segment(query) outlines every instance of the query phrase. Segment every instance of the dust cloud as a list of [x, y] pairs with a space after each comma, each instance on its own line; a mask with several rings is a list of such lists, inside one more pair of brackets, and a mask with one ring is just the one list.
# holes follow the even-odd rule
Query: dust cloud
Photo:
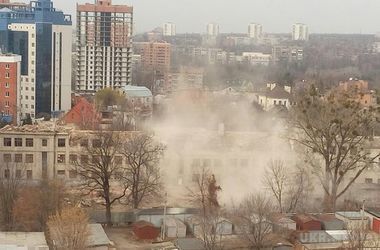
[[189, 190], [194, 186], [194, 178], [202, 167], [208, 168], [216, 177], [222, 189], [220, 196], [222, 204], [228, 203], [232, 199], [238, 201], [249, 193], [263, 189], [262, 178], [263, 173], [270, 159], [281, 159], [291, 165], [295, 158], [285, 134], [286, 125], [280, 114], [264, 113], [255, 102], [256, 93], [241, 92], [231, 88], [218, 91], [192, 90], [188, 89], [175, 92], [170, 96], [159, 98], [158, 108], [160, 116], [155, 119], [154, 131], [157, 137], [167, 145], [165, 157], [161, 164], [163, 172], [163, 180], [169, 199], [169, 204], [173, 206], [183, 204], [188, 197]]

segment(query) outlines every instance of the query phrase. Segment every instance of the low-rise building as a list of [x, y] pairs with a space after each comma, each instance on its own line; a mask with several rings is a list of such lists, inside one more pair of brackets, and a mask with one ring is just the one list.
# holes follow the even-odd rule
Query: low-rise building
[[291, 99], [290, 88], [284, 87], [282, 87], [276, 84], [269, 84], [266, 91], [257, 95], [257, 99], [260, 106], [266, 111], [268, 111], [274, 108], [279, 107], [283, 107], [287, 109], [289, 109], [291, 105]]
[[336, 218], [334, 214], [319, 214], [315, 216], [320, 220], [322, 227], [323, 230], [341, 230], [345, 229], [345, 225], [343, 221], [339, 219]]
[[171, 238], [182, 238], [186, 237], [186, 225], [180, 220], [176, 218], [170, 217], [169, 218], [165, 218], [163, 222], [164, 222], [165, 231], [166, 237]]
[[334, 250], [342, 249], [342, 242], [337, 241], [336, 239], [324, 231], [318, 230], [314, 231], [300, 232], [297, 235], [294, 249], [297, 250], [319, 250], [323, 249]]
[[315, 217], [311, 215], [305, 214], [297, 214], [293, 216], [292, 219], [293, 220], [296, 222], [297, 230], [321, 230], [322, 228], [321, 222]]
[[251, 65], [261, 65], [268, 66], [272, 60], [272, 55], [268, 54], [261, 53], [257, 52], [243, 52], [242, 55], [244, 61]]
[[0, 232], [0, 249], [23, 250], [30, 250], [34, 249], [43, 250], [49, 250], [45, 236], [44, 232]]
[[339, 211], [335, 213], [336, 218], [340, 219], [341, 220], [345, 223], [345, 228], [349, 230], [360, 228], [364, 228], [362, 227], [368, 228], [369, 226], [369, 219], [363, 212], [353, 211]]

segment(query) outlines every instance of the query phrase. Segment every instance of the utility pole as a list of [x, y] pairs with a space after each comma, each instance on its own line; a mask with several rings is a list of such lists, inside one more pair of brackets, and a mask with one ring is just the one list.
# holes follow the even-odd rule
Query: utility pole
[[167, 192], [165, 193], [164, 206], [163, 222], [162, 235], [162, 240], [166, 239], [165, 238], [166, 232], [166, 214], [167, 210], [166, 212], [167, 208]]

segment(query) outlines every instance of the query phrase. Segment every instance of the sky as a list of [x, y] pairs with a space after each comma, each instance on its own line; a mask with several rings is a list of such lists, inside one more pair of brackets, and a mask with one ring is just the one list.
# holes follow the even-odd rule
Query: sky
[[[300, 22], [308, 24], [310, 33], [354, 33], [373, 34], [380, 31], [380, 0], [375, 0], [113, 0], [113, 4], [126, 4], [134, 6], [134, 13], [135, 31], [138, 33], [151, 30], [165, 22], [174, 22], [177, 27], [177, 33], [205, 33], [206, 24], [212, 22], [220, 23], [220, 33], [246, 33], [248, 24], [253, 22], [262, 24], [265, 32], [282, 33], [289, 33], [293, 23]], [[53, 0], [57, 8], [71, 14], [75, 13], [76, 3], [92, 2], [95, 0]]]

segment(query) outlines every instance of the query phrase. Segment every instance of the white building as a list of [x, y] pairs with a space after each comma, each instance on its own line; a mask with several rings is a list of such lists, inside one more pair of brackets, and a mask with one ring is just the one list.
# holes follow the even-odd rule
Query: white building
[[285, 87], [278, 86], [277, 84], [268, 84], [268, 88], [266, 92], [259, 94], [257, 100], [258, 98], [259, 105], [266, 111], [268, 111], [276, 107], [284, 107], [288, 109], [289, 109], [291, 104], [290, 101], [291, 96], [290, 94], [291, 90], [290, 87], [285, 86]]
[[262, 25], [260, 24], [254, 23], [250, 23], [248, 26], [248, 37], [251, 38], [256, 39], [256, 40], [261, 38], [262, 36]]
[[169, 23], [164, 23], [163, 26], [163, 36], [175, 36], [176, 34], [176, 25], [174, 23], [168, 22]]
[[243, 52], [242, 54], [243, 60], [244, 60], [250, 64], [253, 65], [263, 65], [268, 66], [272, 60], [272, 55], [268, 54], [265, 54], [257, 52]]
[[296, 41], [305, 41], [309, 40], [309, 35], [308, 26], [302, 23], [295, 23], [297, 24], [293, 24], [292, 33], [292, 39]]
[[219, 35], [219, 24], [215, 23], [208, 23], [206, 27], [206, 31], [208, 36], [215, 37]]

